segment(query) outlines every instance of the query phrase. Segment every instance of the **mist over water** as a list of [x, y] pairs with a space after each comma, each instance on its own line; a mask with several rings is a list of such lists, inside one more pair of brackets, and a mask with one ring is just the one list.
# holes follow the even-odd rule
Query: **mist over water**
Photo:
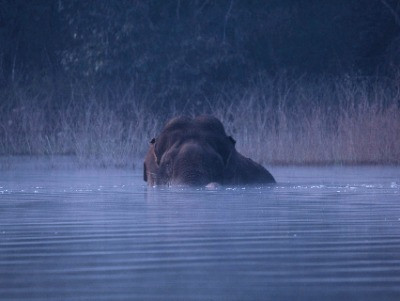
[[215, 190], [179, 188], [146, 188], [141, 171], [59, 169], [61, 170], [29, 169], [20, 167], [0, 172], [0, 295], [2, 300], [188, 300], [195, 299], [220, 300], [400, 300], [400, 169], [396, 167], [383, 167], [269, 168], [279, 184], [267, 187], [222, 187]]

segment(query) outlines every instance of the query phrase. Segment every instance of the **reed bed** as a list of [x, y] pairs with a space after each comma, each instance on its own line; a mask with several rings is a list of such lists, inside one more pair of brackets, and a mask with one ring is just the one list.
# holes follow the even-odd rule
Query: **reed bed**
[[57, 109], [49, 109], [39, 97], [29, 97], [21, 93], [10, 101], [1, 107], [0, 122], [0, 156], [14, 155], [74, 155], [81, 166], [132, 168], [136, 160], [144, 156], [150, 139], [155, 136], [168, 118], [179, 115], [213, 114], [222, 121], [228, 134], [236, 139], [239, 151], [263, 164], [291, 165], [352, 164], [400, 164], [400, 121], [399, 90], [397, 86], [363, 80], [321, 81], [314, 82], [298, 80], [289, 82], [277, 79], [259, 83], [245, 91], [222, 93], [214, 98], [202, 102], [191, 100], [184, 105], [172, 103], [160, 112], [155, 109], [154, 102], [150, 104], [148, 100], [126, 93], [122, 100], [106, 101], [93, 97], [80, 101], [76, 101]]
[[231, 108], [227, 111], [222, 107], [217, 110], [217, 114], [226, 126], [227, 132], [232, 134], [237, 141], [237, 148], [246, 155], [264, 164], [289, 165], [364, 164], [400, 164], [400, 111], [398, 106], [394, 104], [383, 108], [376, 104], [362, 103], [347, 110], [339, 108], [331, 110], [317, 107], [307, 110], [297, 107], [289, 109], [281, 108], [276, 110], [261, 108], [244, 100], [241, 106]]

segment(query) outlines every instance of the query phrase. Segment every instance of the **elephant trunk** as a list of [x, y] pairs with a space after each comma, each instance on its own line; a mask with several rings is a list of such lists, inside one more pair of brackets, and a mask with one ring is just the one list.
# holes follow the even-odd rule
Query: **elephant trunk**
[[193, 186], [205, 186], [210, 183], [215, 182], [222, 183], [223, 160], [222, 160], [221, 156], [210, 147], [193, 143], [189, 143], [182, 147], [177, 157], [173, 172], [173, 184]]

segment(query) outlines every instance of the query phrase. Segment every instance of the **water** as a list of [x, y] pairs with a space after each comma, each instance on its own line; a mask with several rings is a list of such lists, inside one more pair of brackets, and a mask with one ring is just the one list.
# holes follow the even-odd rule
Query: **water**
[[222, 188], [218, 190], [172, 189], [147, 189], [142, 180], [141, 171], [130, 172], [118, 170], [80, 171], [75, 169], [49, 170], [37, 170], [21, 167], [0, 172], [0, 300], [314, 300], [400, 300], [400, 167], [270, 168], [279, 183], [275, 187], [257, 188]]

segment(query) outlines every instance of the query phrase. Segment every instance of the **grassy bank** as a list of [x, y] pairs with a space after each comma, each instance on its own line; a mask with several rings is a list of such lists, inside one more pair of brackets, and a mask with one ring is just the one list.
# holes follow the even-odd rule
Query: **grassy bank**
[[245, 91], [221, 93], [213, 99], [199, 101], [191, 100], [183, 105], [169, 101], [166, 111], [157, 110], [157, 104], [150, 102], [148, 97], [141, 97], [129, 92], [121, 93], [123, 97], [116, 99], [82, 96], [81, 100], [73, 96], [69, 104], [49, 109], [50, 99], [46, 101], [46, 95], [34, 97], [22, 89], [12, 94], [3, 93], [0, 120], [0, 155], [75, 155], [81, 166], [119, 167], [132, 167], [134, 159], [144, 156], [149, 140], [154, 137], [168, 118], [179, 115], [213, 114], [222, 120], [228, 134], [234, 136], [239, 150], [246, 155], [265, 164], [400, 164], [400, 109], [399, 105], [400, 89], [396, 82], [376, 81], [364, 79], [321, 80], [313, 81], [300, 79], [291, 81], [280, 78], [261, 81]]

